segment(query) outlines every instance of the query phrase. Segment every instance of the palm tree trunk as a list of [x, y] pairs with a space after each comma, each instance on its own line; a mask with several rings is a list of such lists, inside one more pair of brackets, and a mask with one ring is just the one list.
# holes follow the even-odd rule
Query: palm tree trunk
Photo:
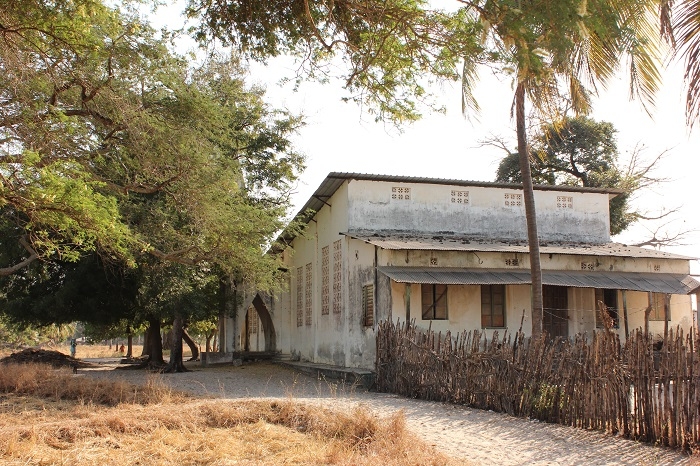
[[523, 193], [526, 215], [527, 230], [530, 261], [532, 289], [532, 337], [536, 338], [541, 335], [543, 328], [543, 311], [542, 282], [539, 241], [537, 227], [534, 194], [527, 142], [525, 123], [525, 87], [521, 81], [517, 86], [515, 95], [516, 113], [516, 126], [519, 158], [523, 188]]

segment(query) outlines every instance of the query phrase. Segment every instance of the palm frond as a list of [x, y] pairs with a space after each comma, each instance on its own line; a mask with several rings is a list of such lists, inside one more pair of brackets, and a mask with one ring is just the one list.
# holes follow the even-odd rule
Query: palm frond
[[678, 6], [673, 21], [673, 28], [676, 35], [677, 47], [678, 52], [685, 62], [686, 68], [684, 79], [686, 84], [686, 120], [691, 129], [700, 117], [700, 0], [685, 0]]
[[461, 90], [462, 100], [461, 98], [462, 108], [462, 113], [467, 116], [478, 115], [480, 111], [480, 108], [477, 100], [473, 93], [475, 83], [478, 81], [477, 61], [472, 57], [465, 57], [462, 71]]

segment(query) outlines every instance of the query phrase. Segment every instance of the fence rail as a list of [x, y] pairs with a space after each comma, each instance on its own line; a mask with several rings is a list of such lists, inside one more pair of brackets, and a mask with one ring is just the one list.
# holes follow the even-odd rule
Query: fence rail
[[377, 342], [376, 382], [379, 390], [421, 399], [444, 401], [567, 425], [616, 433], [635, 440], [695, 451], [700, 445], [700, 359], [698, 333], [684, 334], [683, 330], [669, 331], [660, 351], [654, 351], [652, 343], [641, 330], [634, 331], [623, 345], [615, 333], [603, 331], [588, 336], [578, 335], [570, 340], [525, 339], [523, 333], [496, 333], [490, 338], [478, 330], [444, 334], [420, 330], [412, 323], [394, 323], [386, 321], [379, 324]]

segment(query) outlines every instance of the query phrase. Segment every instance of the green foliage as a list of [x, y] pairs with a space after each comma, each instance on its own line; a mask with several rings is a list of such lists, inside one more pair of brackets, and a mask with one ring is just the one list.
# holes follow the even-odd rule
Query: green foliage
[[[631, 83], [630, 87], [631, 95], [640, 95], [646, 103], [653, 103], [653, 96], [660, 80], [659, 65], [658, 32], [652, 20], [655, 3], [644, 0], [628, 0], [611, 2], [607, 0], [536, 0], [524, 2], [513, 0], [471, 0], [462, 2], [463, 8], [480, 21], [483, 27], [485, 49], [481, 56], [467, 57], [468, 61], [486, 63], [501, 73], [512, 76], [515, 83], [522, 83], [530, 101], [538, 112], [548, 118], [560, 114], [559, 106], [564, 99], [576, 113], [584, 114], [590, 111], [591, 95], [596, 89], [596, 82], [608, 80], [616, 73], [623, 58], [629, 57]], [[466, 102], [472, 101], [473, 80], [465, 79], [463, 88]]]
[[214, 38], [234, 45], [240, 53], [260, 61], [283, 54], [299, 57], [301, 69], [300, 79], [311, 77], [324, 81], [333, 76], [341, 77], [349, 94], [346, 99], [359, 103], [382, 119], [397, 122], [412, 121], [419, 118], [422, 104], [434, 108], [428, 91], [430, 83], [436, 80], [459, 80], [458, 64], [462, 57], [472, 55], [479, 50], [480, 24], [467, 16], [431, 10], [425, 0], [375, 0], [360, 2], [349, 0], [323, 1], [319, 0], [301, 1], [272, 0], [263, 2], [236, 0], [217, 2], [209, 0], [190, 0], [187, 14], [202, 20], [195, 34], [202, 41]]
[[4, 177], [0, 190], [0, 264], [21, 263], [30, 249], [40, 260], [3, 278], [0, 312], [19, 325], [83, 322], [96, 334], [117, 334], [148, 319], [171, 320], [176, 313], [193, 322], [210, 319], [218, 310], [219, 277], [232, 275], [266, 290], [278, 286], [278, 257], [263, 254], [289, 214], [289, 195], [305, 159], [292, 148], [288, 137], [303, 123], [299, 117], [266, 106], [262, 89], [245, 86], [245, 71], [235, 59], [213, 55], [196, 67], [169, 51], [167, 42], [139, 20], [94, 0], [72, 0], [55, 4], [42, 1], [0, 2], [0, 65], [8, 72], [0, 76], [0, 176]]
[[[531, 152], [530, 156], [533, 182], [540, 184], [563, 185], [620, 189], [626, 192], [610, 200], [610, 234], [615, 235], [625, 230], [632, 223], [638, 219], [638, 214], [630, 209], [628, 202], [630, 197], [640, 186], [636, 171], [623, 171], [619, 166], [619, 154], [616, 141], [616, 131], [612, 124], [607, 122], [599, 122], [586, 117], [576, 117], [563, 120], [546, 126], [532, 138]], [[522, 179], [519, 171], [518, 154], [511, 153], [502, 160], [497, 171], [496, 181], [521, 183]]]
[[[134, 266], [146, 252], [160, 259], [196, 265], [208, 261], [226, 271], [239, 268], [266, 286], [271, 286], [273, 265], [261, 252], [281, 226], [289, 206], [288, 193], [303, 165], [303, 157], [293, 151], [287, 137], [301, 125], [300, 118], [266, 107], [260, 89], [248, 89], [243, 82], [244, 71], [235, 61], [213, 57], [197, 69], [190, 68], [185, 60], [169, 51], [167, 42], [137, 18], [93, 0], [77, 0], [55, 3], [42, 0], [0, 1], [0, 143], [0, 227], [9, 235], [3, 237], [3, 259], [19, 261], [28, 255], [17, 243], [42, 260], [76, 261], [83, 252], [98, 251], [104, 258]], [[16, 271], [6, 267], [2, 275]]]
[[75, 325], [52, 325], [42, 326], [20, 325], [11, 322], [0, 314], [0, 345], [7, 345], [13, 348], [24, 346], [55, 345], [65, 341], [75, 333]]

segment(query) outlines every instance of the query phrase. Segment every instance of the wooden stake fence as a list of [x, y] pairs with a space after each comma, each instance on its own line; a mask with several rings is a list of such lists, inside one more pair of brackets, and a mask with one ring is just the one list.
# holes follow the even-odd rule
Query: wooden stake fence
[[416, 398], [449, 402], [567, 425], [616, 433], [635, 440], [695, 451], [700, 445], [700, 364], [697, 333], [686, 334], [681, 330], [669, 330], [660, 351], [654, 351], [651, 342], [641, 329], [632, 332], [623, 346], [615, 333], [603, 331], [590, 336], [578, 335], [571, 340], [525, 339], [523, 334], [495, 333], [491, 339], [478, 330], [452, 335], [419, 330], [411, 323], [381, 322], [379, 326], [377, 340], [376, 384], [379, 390]]

